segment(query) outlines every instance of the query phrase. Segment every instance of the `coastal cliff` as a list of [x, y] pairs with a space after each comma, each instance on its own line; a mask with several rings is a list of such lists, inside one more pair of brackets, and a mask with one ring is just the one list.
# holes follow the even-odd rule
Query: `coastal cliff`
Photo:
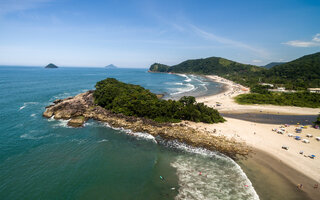
[[197, 129], [185, 126], [185, 122], [173, 124], [174, 123], [159, 123], [152, 120], [143, 118], [128, 116], [121, 114], [114, 113], [99, 106], [94, 103], [93, 92], [95, 91], [90, 91], [68, 98], [55, 100], [52, 105], [47, 106], [43, 116], [47, 118], [62, 119], [69, 120], [67, 125], [74, 127], [81, 127], [89, 119], [93, 119], [107, 123], [113, 127], [122, 127], [126, 129], [129, 129], [135, 132], [146, 132], [156, 137], [161, 137], [162, 139], [179, 141], [195, 147], [205, 148], [209, 150], [218, 151], [235, 159], [238, 156], [246, 156], [249, 154], [250, 150], [245, 143], [238, 142], [233, 139], [229, 139], [223, 136], [216, 135], [212, 132], [196, 130]]

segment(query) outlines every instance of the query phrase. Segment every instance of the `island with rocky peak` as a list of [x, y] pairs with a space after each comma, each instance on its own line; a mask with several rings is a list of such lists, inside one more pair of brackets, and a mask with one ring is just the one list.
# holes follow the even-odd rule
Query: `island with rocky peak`
[[57, 68], [59, 67], [54, 64], [51, 63], [49, 64], [44, 68], [51, 68], [52, 69]]

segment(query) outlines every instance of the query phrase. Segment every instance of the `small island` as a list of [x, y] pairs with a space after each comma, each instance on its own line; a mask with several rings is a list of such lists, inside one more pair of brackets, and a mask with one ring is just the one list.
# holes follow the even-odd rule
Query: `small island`
[[57, 68], [59, 67], [51, 63], [49, 64], [44, 68], [49, 68], [52, 69]]
[[117, 69], [118, 67], [112, 64], [105, 66], [106, 69]]

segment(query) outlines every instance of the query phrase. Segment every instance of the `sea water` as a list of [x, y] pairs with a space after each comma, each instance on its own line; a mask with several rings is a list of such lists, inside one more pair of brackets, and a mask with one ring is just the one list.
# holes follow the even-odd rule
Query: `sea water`
[[251, 183], [238, 165], [229, 158], [218, 153], [190, 147], [181, 143], [164, 141], [160, 138], [155, 138], [147, 133], [134, 133], [129, 130], [112, 128], [108, 124], [91, 120], [85, 123], [83, 128], [68, 128], [66, 120], [47, 119], [42, 117], [45, 107], [57, 98], [65, 98], [94, 88], [95, 83], [108, 77], [112, 77], [127, 83], [138, 84], [157, 94], [164, 94], [166, 98], [176, 99], [184, 95], [196, 94], [200, 96], [208, 92], [215, 93], [221, 91], [221, 86], [198, 76], [148, 73], [146, 69], [117, 69], [113, 70], [100, 68], [69, 68], [47, 69], [36, 67], [24, 67], [2, 66], [0, 71], [0, 199], [138, 199], [259, 199]]

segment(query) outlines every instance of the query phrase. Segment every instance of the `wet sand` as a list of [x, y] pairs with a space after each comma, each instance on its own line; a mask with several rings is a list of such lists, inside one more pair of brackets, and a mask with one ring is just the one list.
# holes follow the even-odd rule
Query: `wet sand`
[[[248, 177], [251, 181], [261, 200], [284, 200], [282, 199], [291, 200], [318, 200], [320, 197], [320, 188], [316, 189], [313, 188], [315, 181], [305, 176], [299, 172], [292, 168], [288, 166], [275, 157], [258, 149], [254, 149], [254, 154], [249, 158], [245, 160], [241, 160], [237, 161]], [[303, 184], [303, 190], [297, 189], [297, 184]]]

